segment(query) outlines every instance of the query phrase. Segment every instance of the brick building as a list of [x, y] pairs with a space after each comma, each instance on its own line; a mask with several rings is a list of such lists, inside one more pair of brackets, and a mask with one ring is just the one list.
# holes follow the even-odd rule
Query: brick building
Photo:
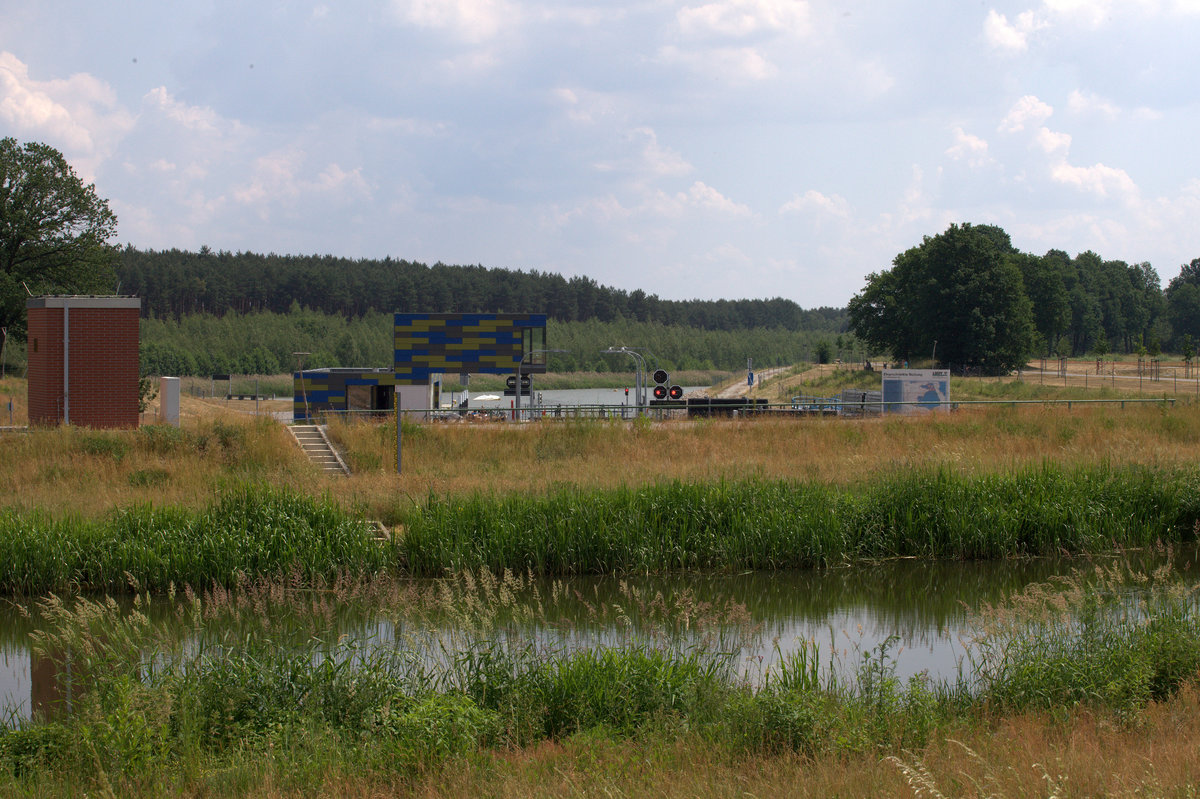
[[28, 407], [30, 423], [34, 425], [68, 424], [99, 428], [132, 428], [138, 426], [139, 338], [140, 298], [108, 296], [42, 296], [27, 299], [28, 361]]

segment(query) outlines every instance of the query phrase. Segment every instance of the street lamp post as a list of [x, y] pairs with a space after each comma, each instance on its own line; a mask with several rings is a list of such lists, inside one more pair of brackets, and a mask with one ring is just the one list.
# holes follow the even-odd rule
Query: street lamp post
[[646, 368], [645, 358], [639, 351], [626, 347], [611, 347], [601, 352], [605, 354], [627, 354], [635, 358], [636, 364], [635, 387], [635, 404], [637, 408], [636, 415], [642, 415], [645, 404], [644, 388], [642, 375]]
[[[515, 412], [516, 420], [520, 422], [521, 416], [521, 403], [523, 367], [527, 358], [532, 355], [550, 353], [566, 353], [570, 351], [559, 349], [535, 349], [524, 354], [518, 363], [516, 375], [515, 398]], [[531, 392], [531, 402], [532, 400], [532, 390]]]
[[305, 421], [309, 422], [309, 408], [307, 399], [305, 381], [303, 371], [303, 359], [312, 353], [306, 352], [293, 352], [292, 355], [298, 358], [298, 372], [305, 408]]

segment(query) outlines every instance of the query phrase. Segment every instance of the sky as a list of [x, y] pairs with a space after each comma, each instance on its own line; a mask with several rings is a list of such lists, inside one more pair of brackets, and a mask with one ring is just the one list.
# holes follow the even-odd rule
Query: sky
[[56, 146], [119, 217], [119, 242], [144, 249], [222, 250], [405, 259], [588, 276], [602, 284], [672, 299], [788, 298], [807, 308], [845, 305], [872, 272], [888, 269], [896, 255], [956, 223], [999, 224], [1023, 253], [1057, 249], [1152, 265], [1165, 285], [1200, 247], [1200, 0], [342, 0], [316, 3], [287, 0], [121, 0], [0, 0], [0, 135]]

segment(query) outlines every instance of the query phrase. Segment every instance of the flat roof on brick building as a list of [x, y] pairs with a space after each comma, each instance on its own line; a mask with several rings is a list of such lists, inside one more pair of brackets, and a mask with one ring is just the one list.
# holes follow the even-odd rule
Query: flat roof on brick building
[[26, 300], [26, 309], [57, 308], [69, 307], [74, 308], [136, 308], [140, 310], [142, 300], [138, 297], [126, 296], [67, 295], [31, 297]]

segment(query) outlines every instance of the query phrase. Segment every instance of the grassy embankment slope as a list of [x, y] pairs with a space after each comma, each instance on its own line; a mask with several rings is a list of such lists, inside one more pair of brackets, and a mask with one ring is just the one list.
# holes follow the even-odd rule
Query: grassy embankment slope
[[[1200, 622], [1194, 590], [1161, 574], [1154, 604], [1106, 624], [1096, 615], [1116, 593], [1067, 587], [1015, 598], [979, 621], [994, 657], [979, 663], [974, 687], [896, 683], [881, 652], [850, 685], [815, 679], [805, 659], [790, 661], [768, 689], [743, 687], [721, 676], [718, 651], [665, 650], [639, 642], [610, 654], [497, 649], [504, 636], [457, 656], [447, 674], [405, 671], [412, 662], [362, 661], [358, 672], [337, 666], [355, 660], [287, 650], [263, 633], [146, 683], [140, 617], [78, 605], [59, 615], [46, 651], [88, 651], [96, 692], [72, 718], [0, 736], [0, 788], [10, 795], [618, 795], [932, 795], [932, 789], [963, 795], [1193, 795], [1198, 779], [1195, 675], [1200, 661]], [[622, 511], [622, 491], [642, 492], [659, 516], [643, 518], [645, 528], [702, 534], [714, 522], [745, 531], [787, 498], [814, 491], [813, 515], [832, 506], [853, 519], [858, 496], [870, 499], [864, 513], [911, 543], [933, 524], [952, 531], [1004, 506], [1020, 506], [1021, 478], [1045, 493], [997, 531], [1037, 531], [1039, 518], [1073, 530], [1099, 523], [1087, 547], [1104, 546], [1118, 530], [1161, 524], [1164, 510], [1195, 514], [1195, 455], [1200, 439], [1200, 407], [1182, 392], [1179, 406], [996, 407], [914, 419], [753, 421], [650, 424], [438, 425], [408, 430], [405, 476], [388, 474], [390, 429], [367, 424], [333, 427], [357, 473], [346, 480], [322, 478], [302, 459], [281, 427], [218, 404], [188, 400], [181, 431], [152, 426], [135, 431], [36, 430], [0, 438], [9, 520], [69, 519], [43, 539], [51, 542], [87, 528], [121, 533], [90, 552], [97, 560], [147, 531], [152, 542], [186, 539], [204, 547], [217, 534], [242, 532], [255, 548], [218, 547], [198, 556], [227, 575], [243, 557], [309, 581], [333, 578], [319, 567], [335, 564], [367, 574], [386, 566], [354, 540], [352, 517], [366, 515], [428, 531], [448, 523], [479, 534], [518, 511], [532, 528], [573, 512]], [[954, 397], [995, 392], [1023, 398], [1092, 397], [1104, 389], [1038, 385], [956, 380]], [[762, 392], [826, 394], [876, 378], [846, 371], [797, 374]], [[467, 618], [504, 594], [450, 599]], [[1083, 639], [1056, 609], [1092, 615]], [[712, 541], [701, 536], [676, 548], [685, 555]], [[1152, 537], [1187, 536], [1176, 527], [1151, 529]], [[920, 505], [943, 490], [959, 501]], [[19, 380], [1, 387], [20, 402]], [[748, 527], [730, 514], [749, 507]], [[505, 504], [532, 493], [531, 506]], [[327, 600], [302, 591], [300, 603]]]
[[[715, 420], [667, 422], [472, 423], [412, 425], [404, 435], [405, 475], [392, 473], [394, 424], [334, 423], [329, 427], [355, 474], [331, 481], [305, 462], [280, 423], [242, 413], [254, 404], [186, 398], [183, 428], [149, 424], [136, 431], [40, 430], [10, 434], [2, 441], [9, 501], [0, 520], [0, 587], [29, 593], [78, 587], [120, 591], [130, 575], [143, 585], [236, 583], [239, 573], [254, 577], [299, 573], [311, 579], [385, 572], [431, 575], [481, 567], [556, 575], [702, 569], [790, 568], [898, 556], [961, 559], [1094, 551], [1191, 538], [1200, 509], [1195, 449], [1200, 437], [1198, 406], [1185, 396], [1177, 408], [1151, 403], [1047, 405], [1036, 399], [1089, 396], [1085, 388], [1049, 386], [1028, 381], [957, 381], [952, 396], [1007, 394], [1034, 400], [916, 418]], [[755, 390], [781, 396], [873, 384], [873, 374], [826, 368], [784, 376]], [[382, 547], [364, 542], [354, 519], [380, 519], [395, 535]]]
[[[349, 511], [393, 525], [402, 522], [430, 497], [451, 498], [474, 495], [535, 494], [563, 487], [603, 490], [673, 481], [710, 484], [721, 481], [777, 480], [847, 488], [873, 478], [946, 468], [961, 476], [1007, 473], [1047, 463], [1069, 468], [1099, 465], [1182, 468], [1194, 465], [1200, 419], [1191, 384], [1153, 383], [1130, 380], [1098, 386], [1066, 386], [1026, 373], [1023, 380], [952, 380], [951, 395], [957, 400], [1007, 398], [1036, 401], [1026, 405], [964, 408], [961, 412], [916, 418], [770, 420], [649, 424], [456, 424], [416, 426], [404, 439], [405, 475], [397, 477], [391, 469], [394, 425], [333, 423], [329, 429], [355, 473], [347, 480], [328, 480], [305, 462], [282, 425], [248, 415], [255, 403], [184, 397], [182, 430], [149, 424], [137, 431], [40, 430], [0, 438], [0, 494], [9, 510], [98, 519], [114, 508], [147, 503], [189, 508], [206, 508], [223, 487], [248, 482], [330, 499]], [[876, 387], [878, 376], [855, 370], [800, 370], [753, 390], [775, 402], [797, 394], [831, 395], [845, 386]], [[1177, 406], [1076, 404], [1071, 408], [1039, 404], [1036, 400], [1158, 396], [1177, 396]], [[0, 384], [0, 401], [12, 397], [16, 424], [24, 422], [24, 383], [12, 377]], [[290, 402], [260, 403], [260, 409], [290, 410]]]

